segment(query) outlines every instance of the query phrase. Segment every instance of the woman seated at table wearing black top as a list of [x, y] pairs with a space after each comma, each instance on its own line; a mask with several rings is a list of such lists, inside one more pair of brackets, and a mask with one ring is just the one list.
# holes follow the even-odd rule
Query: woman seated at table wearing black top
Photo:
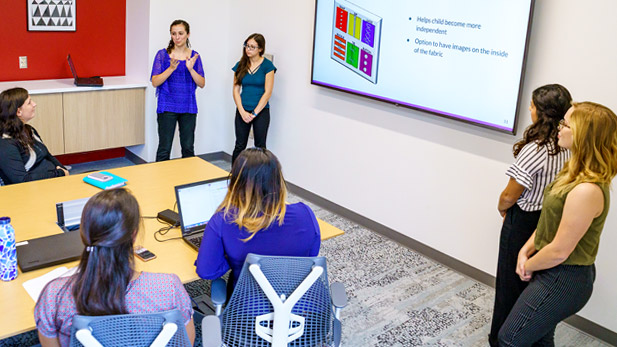
[[37, 131], [31, 126], [26, 123], [35, 117], [36, 104], [29, 95], [27, 90], [20, 88], [11, 88], [0, 93], [0, 178], [5, 185], [69, 175], [68, 170], [54, 157], [50, 154], [47, 148], [43, 143]]

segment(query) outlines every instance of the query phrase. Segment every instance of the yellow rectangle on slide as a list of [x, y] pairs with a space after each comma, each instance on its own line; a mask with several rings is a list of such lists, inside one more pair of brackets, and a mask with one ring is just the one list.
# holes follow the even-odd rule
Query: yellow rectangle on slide
[[348, 28], [347, 32], [348, 34], [353, 36], [354, 34], [354, 25], [356, 17], [354, 14], [350, 13], [349, 12]]
[[362, 19], [358, 17], [356, 17], [355, 20], [355, 29], [353, 35], [356, 39], [360, 39]]

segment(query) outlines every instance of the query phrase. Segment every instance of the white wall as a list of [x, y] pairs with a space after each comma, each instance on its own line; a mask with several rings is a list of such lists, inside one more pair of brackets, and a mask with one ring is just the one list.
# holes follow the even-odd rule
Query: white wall
[[126, 77], [139, 81], [147, 81], [148, 68], [143, 62], [148, 59], [149, 19], [149, 0], [130, 0], [126, 2], [126, 50], [125, 71]]
[[[261, 1], [236, 0], [219, 2], [191, 0], [169, 2], [158, 0], [150, 3], [150, 38], [149, 67], [157, 49], [166, 45], [168, 26], [172, 19], [183, 17], [192, 24], [191, 40], [204, 59], [208, 87], [198, 93], [200, 111], [196, 147], [198, 154], [223, 150], [230, 153], [233, 147], [233, 102], [231, 98], [231, 67], [240, 55], [238, 47], [251, 32], [262, 32], [267, 40], [267, 51], [274, 54], [277, 71], [272, 100], [272, 119], [267, 146], [281, 159], [287, 180], [488, 273], [495, 274], [498, 239], [501, 221], [496, 208], [497, 198], [507, 181], [504, 171], [512, 161], [511, 146], [529, 123], [527, 108], [532, 90], [546, 83], [560, 83], [568, 87], [577, 101], [591, 100], [602, 103], [617, 111], [617, 48], [613, 43], [617, 25], [612, 15], [617, 12], [617, 3], [611, 0], [541, 0], [536, 3], [517, 138], [419, 112], [310, 85], [314, 2], [277, 0]], [[611, 246], [617, 244], [617, 207], [608, 216], [597, 263], [598, 275], [593, 296], [580, 315], [613, 331], [617, 331], [617, 297], [612, 293], [617, 286], [617, 254]], [[155, 103], [153, 91], [150, 87], [148, 101], [147, 143], [137, 154], [148, 160], [153, 160], [157, 141], [154, 113]]]

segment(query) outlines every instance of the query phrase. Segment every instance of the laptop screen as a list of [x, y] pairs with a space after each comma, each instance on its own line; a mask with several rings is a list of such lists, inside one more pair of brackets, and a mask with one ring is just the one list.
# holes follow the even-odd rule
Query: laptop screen
[[62, 202], [56, 204], [57, 219], [58, 225], [67, 229], [68, 230], [76, 230], [78, 227], [79, 229], [82, 212], [89, 198], [84, 198]]
[[208, 222], [224, 199], [228, 189], [228, 182], [226, 177], [217, 179], [204, 181], [175, 187], [176, 195], [183, 233], [190, 232], [203, 226]]
[[70, 67], [72, 74], [74, 78], [75, 79], [79, 78], [77, 76], [77, 75], [72, 59], [70, 55], [70, 53], [67, 57], [68, 63]]

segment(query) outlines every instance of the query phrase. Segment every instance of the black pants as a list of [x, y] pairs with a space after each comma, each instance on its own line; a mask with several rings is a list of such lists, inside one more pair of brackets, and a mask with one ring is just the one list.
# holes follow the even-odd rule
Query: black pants
[[541, 211], [525, 212], [516, 204], [507, 211], [501, 230], [499, 247], [494, 306], [491, 328], [489, 336], [489, 342], [491, 346], [498, 346], [498, 337], [499, 331], [515, 303], [523, 291], [527, 287], [528, 282], [521, 281], [519, 276], [515, 272], [517, 263], [518, 253], [523, 246], [530, 238], [537, 226]]
[[175, 131], [176, 123], [178, 123], [182, 157], [190, 157], [194, 156], [194, 136], [196, 125], [196, 114], [184, 113], [165, 112], [157, 114], [159, 143], [156, 156], [156, 162], [160, 161], [169, 160]]
[[[248, 123], [245, 123], [237, 109], [236, 108], [235, 123], [235, 134], [236, 136], [235, 145], [232, 157], [232, 166], [238, 156], [247, 146], [251, 126], [253, 127], [255, 147], [266, 148], [266, 141], [267, 133], [270, 121], [270, 112], [269, 108], [264, 108], [255, 119]], [[252, 111], [246, 110], [250, 112]]]
[[532, 279], [515, 304], [499, 332], [499, 346], [554, 346], [554, 334], [556, 326], [559, 322], [581, 310], [588, 301], [592, 293], [596, 274], [594, 265], [585, 266], [569, 265], [559, 265], [555, 267], [534, 273]]

